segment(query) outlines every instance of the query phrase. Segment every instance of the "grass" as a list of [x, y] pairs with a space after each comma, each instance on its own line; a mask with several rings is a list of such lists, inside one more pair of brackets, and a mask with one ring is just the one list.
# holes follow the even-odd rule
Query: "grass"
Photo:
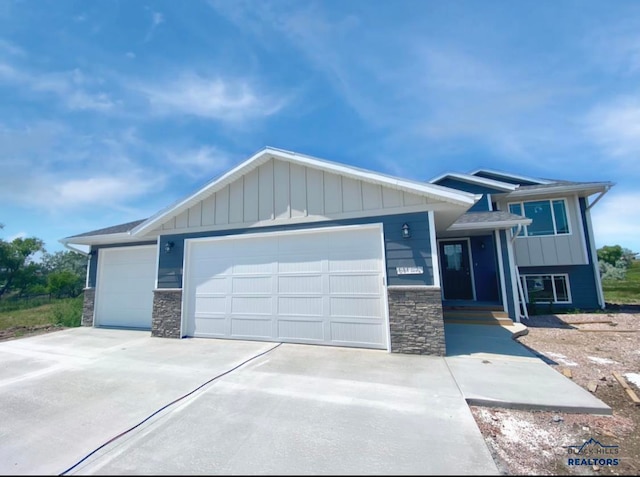
[[55, 325], [69, 327], [80, 325], [80, 321], [82, 309], [82, 297], [78, 297], [71, 299], [66, 299], [54, 300], [48, 304], [20, 309], [0, 311], [0, 331], [9, 329], [15, 327], [36, 327], [44, 325]]
[[603, 280], [603, 289], [605, 297], [605, 301], [609, 303], [620, 304], [640, 304], [640, 260], [634, 260], [627, 271], [625, 280]]

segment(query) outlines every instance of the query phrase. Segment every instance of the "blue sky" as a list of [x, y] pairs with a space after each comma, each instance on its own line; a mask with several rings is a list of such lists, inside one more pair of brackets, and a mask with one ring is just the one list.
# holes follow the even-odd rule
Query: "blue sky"
[[36, 236], [45, 240], [48, 251], [62, 250], [58, 238], [146, 217], [186, 195], [267, 145], [422, 181], [448, 171], [466, 172], [483, 167], [535, 176], [581, 181], [610, 180], [617, 184], [593, 209], [597, 246], [617, 243], [640, 253], [640, 223], [636, 209], [640, 193], [640, 2], [572, 1], [267, 1], [0, 1], [0, 222], [5, 224], [0, 237]]

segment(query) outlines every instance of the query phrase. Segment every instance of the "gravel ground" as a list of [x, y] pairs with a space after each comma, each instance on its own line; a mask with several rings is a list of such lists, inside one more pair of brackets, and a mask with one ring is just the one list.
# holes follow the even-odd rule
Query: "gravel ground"
[[[613, 375], [614, 371], [624, 376], [632, 389], [640, 397], [640, 315], [635, 308], [631, 313], [623, 309], [607, 313], [534, 316], [526, 323], [530, 332], [518, 340], [538, 355], [557, 371], [570, 376], [573, 381], [592, 392], [613, 409], [613, 416], [543, 412], [532, 412], [472, 407], [472, 412], [502, 473], [508, 475], [636, 475], [640, 474], [640, 406], [635, 405]], [[604, 445], [619, 447], [607, 449], [608, 455], [598, 454], [598, 458], [606, 457], [619, 459], [618, 465], [590, 465], [568, 466], [568, 446], [580, 445], [592, 437]]]

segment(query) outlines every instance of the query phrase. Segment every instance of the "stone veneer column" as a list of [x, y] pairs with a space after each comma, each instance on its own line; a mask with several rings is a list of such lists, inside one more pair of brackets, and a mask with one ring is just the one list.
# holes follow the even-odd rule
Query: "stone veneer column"
[[181, 317], [182, 295], [182, 289], [155, 289], [154, 294], [152, 318], [152, 336], [167, 338], [181, 338]]
[[86, 326], [90, 327], [93, 326], [94, 316], [95, 290], [95, 288], [85, 288], [83, 292], [84, 292], [82, 317], [81, 322], [81, 326]]
[[441, 292], [441, 288], [413, 286], [389, 286], [388, 293], [391, 350], [395, 353], [422, 354], [445, 356], [445, 342]]

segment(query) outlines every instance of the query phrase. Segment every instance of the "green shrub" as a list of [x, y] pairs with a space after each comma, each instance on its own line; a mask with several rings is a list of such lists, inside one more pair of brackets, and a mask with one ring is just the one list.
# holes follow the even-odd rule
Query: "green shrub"
[[51, 312], [53, 317], [53, 320], [56, 325], [67, 327], [77, 327], [81, 325], [81, 320], [83, 304], [83, 296], [79, 296], [75, 298], [58, 300], [53, 304]]

